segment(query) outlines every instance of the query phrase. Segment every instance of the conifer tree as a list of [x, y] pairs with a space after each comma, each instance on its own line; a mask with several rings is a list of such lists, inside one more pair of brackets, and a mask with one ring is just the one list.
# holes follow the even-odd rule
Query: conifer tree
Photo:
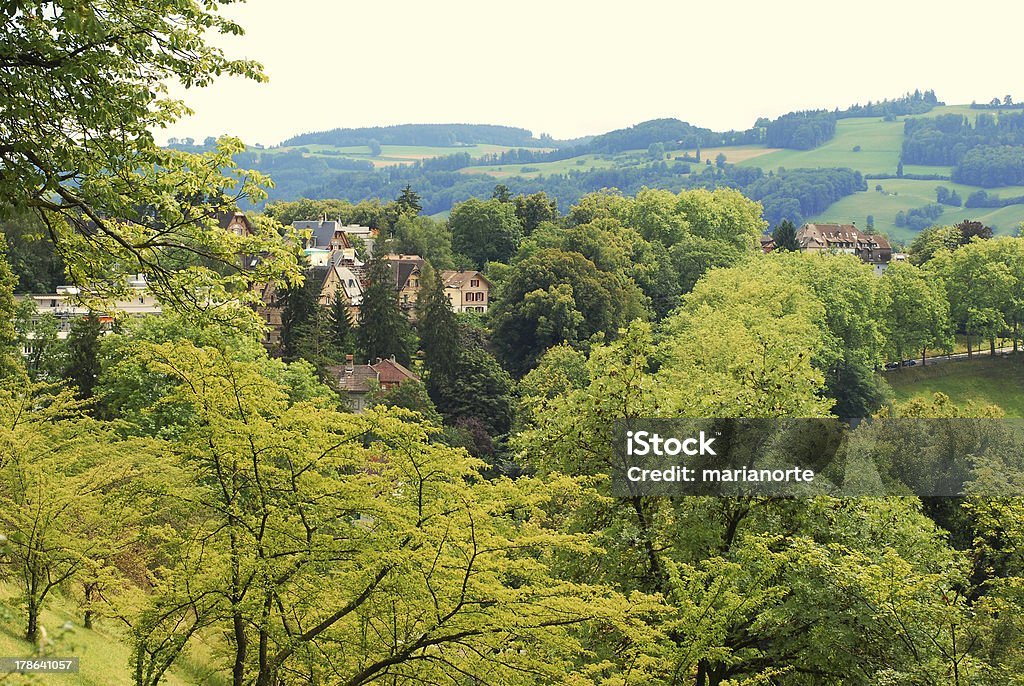
[[300, 340], [304, 332], [313, 321], [317, 313], [320, 283], [312, 277], [311, 272], [307, 271], [305, 280], [302, 285], [295, 286], [285, 289], [281, 294], [278, 300], [278, 305], [282, 306], [281, 353], [286, 360], [293, 360], [299, 356]]
[[772, 234], [773, 239], [777, 250], [795, 252], [799, 250], [799, 245], [796, 234], [796, 227], [790, 220], [783, 220], [775, 229]]
[[344, 298], [340, 288], [335, 291], [327, 317], [327, 321], [330, 331], [332, 344], [339, 356], [343, 359], [345, 355], [352, 352], [353, 340], [353, 328], [348, 303]]
[[91, 313], [88, 316], [73, 322], [67, 341], [67, 363], [63, 375], [77, 386], [79, 399], [87, 399], [91, 398], [100, 373], [99, 352], [99, 339], [101, 332], [101, 322], [95, 314]]
[[396, 287], [390, 266], [384, 258], [383, 251], [373, 256], [368, 265], [367, 279], [368, 283], [364, 292], [360, 309], [359, 325], [356, 331], [356, 344], [362, 358], [367, 360], [384, 359], [394, 355], [397, 361], [403, 364], [409, 364], [415, 345], [415, 336], [408, 321], [399, 306]]
[[417, 329], [420, 339], [420, 346], [425, 356], [425, 364], [428, 374], [428, 378], [448, 376], [453, 373], [459, 356], [460, 343], [456, 319], [439, 274], [429, 263], [425, 263], [420, 280], [421, 286], [417, 300]]

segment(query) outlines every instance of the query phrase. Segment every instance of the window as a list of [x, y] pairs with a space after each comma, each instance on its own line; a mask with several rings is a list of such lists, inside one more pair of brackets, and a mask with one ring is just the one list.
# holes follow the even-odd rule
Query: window
[[472, 279], [470, 282], [470, 286], [473, 287], [479, 287], [479, 279]]

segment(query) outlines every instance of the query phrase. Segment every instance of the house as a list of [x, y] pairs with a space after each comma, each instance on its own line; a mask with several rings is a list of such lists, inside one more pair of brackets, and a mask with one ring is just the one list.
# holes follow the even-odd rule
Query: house
[[[348, 304], [351, 320], [358, 321], [363, 292], [363, 277], [362, 264], [344, 259], [334, 259], [306, 270], [306, 278], [316, 285], [319, 291], [318, 302], [324, 308], [330, 307], [333, 303], [336, 292], [340, 292], [344, 301]], [[280, 344], [283, 308], [279, 303], [279, 292], [272, 284], [264, 284], [259, 294], [260, 303], [255, 310], [268, 325], [263, 344], [274, 351]], [[341, 251], [335, 251], [335, 257], [341, 258]]]
[[892, 258], [892, 249], [885, 237], [878, 235], [870, 235], [859, 231], [854, 224], [806, 224], [797, 231], [797, 240], [803, 252], [826, 252], [852, 254], [874, 267], [877, 272], [883, 271]]
[[767, 254], [775, 250], [776, 246], [774, 239], [771, 233], [765, 232], [760, 235], [760, 246], [763, 253]]
[[491, 284], [480, 271], [442, 271], [441, 278], [445, 293], [448, 297], [454, 312], [486, 312], [488, 307]]
[[228, 231], [242, 237], [250, 236], [254, 234], [253, 226], [244, 213], [240, 211], [229, 212], [223, 211], [216, 214], [217, 221], [220, 228]]
[[29, 301], [34, 304], [38, 316], [49, 314], [54, 316], [58, 322], [57, 336], [61, 339], [67, 339], [73, 322], [86, 317], [91, 313], [96, 314], [99, 318], [104, 331], [109, 331], [117, 318], [161, 315], [162, 311], [161, 306], [153, 295], [148, 292], [145, 275], [137, 274], [129, 278], [127, 284], [130, 295], [118, 299], [98, 313], [79, 302], [80, 289], [74, 286], [65, 285], [57, 287], [55, 293], [16, 295], [15, 299], [19, 302]]
[[354, 224], [342, 225], [340, 221], [322, 219], [324, 220], [294, 221], [291, 226], [300, 231], [310, 231], [310, 237], [305, 242], [304, 248], [316, 248], [333, 250], [338, 248], [332, 247], [343, 242], [346, 249], [352, 250], [352, 256], [355, 256], [354, 241], [358, 240], [365, 246], [367, 254], [372, 254], [373, 246], [377, 232], [372, 228]]
[[352, 411], [358, 413], [366, 409], [369, 401], [368, 396], [375, 386], [385, 391], [409, 381], [419, 381], [418, 377], [411, 371], [396, 361], [394, 357], [382, 360], [378, 358], [374, 364], [356, 365], [352, 355], [346, 355], [346, 365], [330, 367], [329, 371], [336, 380], [339, 389], [347, 394]]
[[420, 273], [425, 260], [418, 255], [388, 254], [384, 258], [391, 268], [398, 294], [399, 304], [411, 316], [416, 303], [420, 284]]

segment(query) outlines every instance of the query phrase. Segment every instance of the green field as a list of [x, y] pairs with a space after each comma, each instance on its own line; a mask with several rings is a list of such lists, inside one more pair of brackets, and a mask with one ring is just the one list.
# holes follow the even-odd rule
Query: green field
[[608, 155], [592, 154], [551, 162], [490, 166], [475, 166], [462, 169], [462, 173], [475, 174], [487, 174], [497, 177], [521, 176], [525, 178], [533, 178], [556, 174], [565, 174], [572, 170], [583, 171], [610, 168], [632, 164], [636, 164], [640, 153], [625, 153], [618, 155]]
[[[897, 212], [920, 207], [936, 201], [935, 188], [940, 185], [957, 191], [964, 199], [978, 188], [944, 181], [928, 181], [901, 179], [885, 179], [881, 180], [868, 180], [868, 191], [847, 196], [832, 205], [823, 213], [808, 220], [818, 222], [856, 223], [858, 227], [864, 227], [869, 214], [874, 216], [876, 230], [896, 239], [909, 240], [917, 233], [907, 227], [897, 228], [894, 223]], [[981, 221], [987, 225], [995, 227], [1000, 234], [1010, 234], [1024, 219], [1024, 205], [1013, 205], [1003, 208], [966, 208], [946, 207], [944, 213], [937, 221], [942, 224], [954, 224], [966, 219]], [[1024, 195], [1024, 187], [1014, 186], [992, 190], [1004, 197]], [[882, 193], [875, 190], [876, 184], [882, 186]]]
[[957, 405], [962, 406], [971, 401], [980, 405], [994, 404], [999, 406], [1011, 417], [1024, 418], [1024, 354], [1015, 356], [991, 358], [981, 357], [976, 360], [949, 362], [926, 367], [912, 367], [886, 372], [884, 378], [892, 386], [897, 400], [902, 402], [914, 398], [929, 398], [936, 392], [944, 393]]
[[[740, 162], [740, 166], [760, 167], [766, 171], [784, 167], [788, 169], [828, 167], [848, 167], [866, 173], [895, 173], [899, 157], [904, 125], [902, 117], [893, 122], [885, 122], [878, 118], [844, 119], [837, 122], [835, 137], [820, 147], [810, 150], [781, 150]], [[855, 146], [860, 146], [860, 152], [852, 151]]]

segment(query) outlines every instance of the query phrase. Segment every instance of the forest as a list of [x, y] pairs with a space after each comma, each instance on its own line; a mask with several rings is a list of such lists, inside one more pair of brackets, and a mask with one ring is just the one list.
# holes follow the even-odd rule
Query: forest
[[[261, 64], [226, 57], [209, 36], [242, 31], [214, 2], [172, 0], [96, 3], [68, 0], [57, 12], [43, 2], [0, 8], [5, 98], [0, 101], [0, 638], [19, 657], [62, 657], [101, 634], [124, 648], [120, 665], [105, 650], [80, 651], [81, 673], [54, 677], [82, 684], [380, 685], [601, 686], [1001, 686], [1024, 683], [1024, 438], [998, 405], [953, 404], [946, 395], [895, 403], [878, 368], [885, 362], [951, 348], [957, 333], [974, 349], [1009, 336], [1017, 353], [1024, 314], [1024, 238], [998, 237], [978, 222], [927, 229], [880, 277], [854, 255], [761, 251], [759, 237], [771, 227], [754, 193], [768, 201], [788, 183], [806, 187], [807, 209], [864, 183], [850, 170], [782, 173], [705, 164], [708, 187], [584, 192], [571, 203], [498, 184], [482, 197], [456, 199], [446, 220], [431, 218], [415, 185], [356, 203], [341, 198], [269, 203], [239, 231], [222, 230], [219, 218], [267, 199], [270, 176], [237, 166], [243, 142], [225, 135], [200, 151], [159, 147], [152, 136], [188, 111], [163, 88], [164, 80], [203, 86], [220, 74], [265, 81]], [[614, 496], [609, 480], [618, 422], [640, 418], [853, 418], [878, 419], [852, 435], [845, 459], [872, 465], [899, 497]], [[323, 304], [292, 221], [326, 216], [376, 227], [380, 245], [366, 260], [358, 319], [339, 296]], [[354, 413], [331, 370], [349, 354], [408, 362], [422, 381], [373, 389], [369, 408]], [[495, 286], [493, 305], [484, 315], [453, 313], [438, 272], [455, 266], [481, 270]], [[54, 316], [17, 296], [67, 280], [88, 309], [62, 338]], [[401, 310], [387, 251], [417, 252], [425, 258], [413, 315]], [[128, 280], [142, 273], [160, 315], [123, 317], [111, 303], [138, 295]], [[904, 487], [899, 470], [958, 486], [949, 497], [917, 497]], [[281, 304], [281, 346], [267, 348], [264, 295]], [[945, 419], [895, 434], [888, 419]], [[38, 683], [49, 676], [1, 673], [0, 682]], [[51, 624], [57, 605], [72, 609], [75, 620]], [[139, 31], [122, 30], [129, 13]]]

